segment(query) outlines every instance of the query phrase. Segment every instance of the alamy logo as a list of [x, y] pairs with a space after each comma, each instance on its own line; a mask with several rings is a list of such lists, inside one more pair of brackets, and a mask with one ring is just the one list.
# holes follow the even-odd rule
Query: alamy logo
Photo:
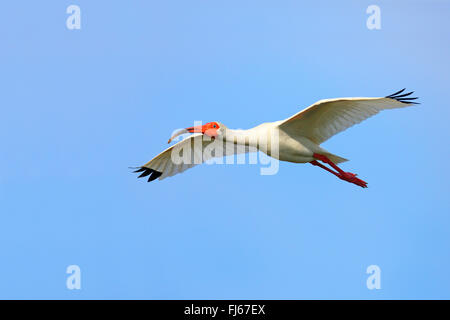
[[379, 266], [377, 265], [371, 265], [367, 267], [366, 273], [371, 275], [367, 278], [366, 284], [368, 289], [370, 290], [377, 289], [377, 290], [381, 289], [381, 270]]
[[79, 6], [75, 5], [71, 5], [67, 7], [66, 12], [66, 13], [71, 15], [66, 19], [66, 26], [69, 30], [80, 29], [81, 29], [81, 10]]
[[366, 13], [371, 15], [367, 18], [366, 25], [369, 30], [380, 30], [381, 28], [381, 10], [379, 6], [375, 5], [371, 5], [367, 7]]
[[69, 265], [66, 270], [66, 274], [71, 274], [67, 277], [66, 284], [67, 289], [72, 290], [76, 289], [79, 290], [81, 289], [81, 270], [79, 266], [77, 265]]
[[[195, 135], [176, 144], [171, 151], [171, 160], [174, 165], [179, 166], [191, 166], [204, 163], [207, 164], [262, 164], [260, 171], [261, 175], [273, 175], [277, 173], [279, 169], [279, 134], [278, 130], [271, 130], [263, 135], [250, 135], [245, 133], [245, 130], [233, 130], [227, 129], [224, 133], [217, 137], [211, 136], [207, 134], [201, 134]], [[180, 130], [175, 130], [170, 141], [178, 140], [186, 130], [182, 129]], [[202, 122], [195, 120], [193, 128], [201, 128]]]

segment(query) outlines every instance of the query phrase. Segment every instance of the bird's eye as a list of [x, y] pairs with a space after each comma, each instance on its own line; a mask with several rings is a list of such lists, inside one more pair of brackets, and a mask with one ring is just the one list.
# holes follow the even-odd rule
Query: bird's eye
[[215, 123], [213, 126], [215, 129], [217, 127]]

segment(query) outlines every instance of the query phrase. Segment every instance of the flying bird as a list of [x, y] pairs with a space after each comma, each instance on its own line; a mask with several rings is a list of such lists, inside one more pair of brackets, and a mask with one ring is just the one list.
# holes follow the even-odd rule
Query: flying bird
[[[414, 101], [417, 97], [411, 97], [412, 92], [404, 93], [405, 88], [395, 93], [385, 97], [359, 97], [328, 99], [319, 101], [290, 117], [284, 120], [262, 124], [247, 130], [237, 130], [231, 129], [219, 122], [210, 122], [203, 125], [185, 128], [177, 132], [169, 139], [168, 143], [180, 135], [187, 133], [194, 133], [165, 150], [142, 166], [134, 168], [136, 173], [140, 173], [139, 178], [148, 177], [148, 182], [157, 179], [161, 180], [182, 172], [196, 165], [217, 157], [222, 157], [242, 153], [261, 151], [279, 160], [297, 163], [308, 163], [326, 170], [342, 180], [352, 183], [366, 189], [368, 183], [358, 178], [356, 174], [344, 171], [336, 165], [349, 160], [329, 152], [319, 145], [338, 133], [376, 114], [381, 110], [407, 107], [418, 103]], [[216, 142], [221, 142], [221, 152], [204, 152]], [[269, 140], [275, 136], [277, 137], [277, 153], [269, 143], [260, 143]], [[174, 161], [174, 153], [178, 156], [178, 161]], [[179, 161], [185, 151], [186, 157]]]

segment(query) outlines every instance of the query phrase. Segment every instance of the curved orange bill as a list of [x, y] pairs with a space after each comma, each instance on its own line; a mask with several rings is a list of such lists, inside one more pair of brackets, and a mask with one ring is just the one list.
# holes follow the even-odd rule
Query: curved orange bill
[[168, 141], [169, 144], [174, 139], [179, 136], [186, 133], [204, 133], [205, 131], [204, 126], [193, 126], [195, 127], [190, 127], [183, 129], [180, 130], [174, 133], [174, 134]]

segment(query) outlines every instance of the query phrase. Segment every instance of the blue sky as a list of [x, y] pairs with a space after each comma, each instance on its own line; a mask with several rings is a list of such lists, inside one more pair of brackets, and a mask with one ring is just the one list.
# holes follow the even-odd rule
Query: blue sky
[[[128, 299], [349, 299], [450, 298], [450, 242], [449, 159], [450, 1], [316, 1], [310, 4], [299, 1], [72, 1], [8, 1], [0, 10], [1, 71], [0, 232], [0, 298], [79, 299], [119, 298]], [[194, 120], [222, 122], [232, 128], [248, 128], [263, 122], [283, 119], [320, 99], [353, 96], [385, 96], [404, 87], [415, 90], [422, 104], [418, 107], [384, 112], [330, 139], [323, 147], [351, 160], [341, 167], [356, 173], [370, 185], [368, 189], [359, 188], [310, 165], [280, 164], [278, 175], [260, 176], [258, 165], [232, 165], [200, 166], [172, 178], [148, 184], [129, 172], [128, 166], [142, 165], [164, 148], [173, 129], [192, 125]], [[66, 29], [66, 8], [73, 3], [81, 7], [81, 30]], [[366, 8], [373, 3], [381, 7], [381, 30], [366, 29]], [[81, 290], [66, 289], [66, 267], [74, 264], [81, 267]], [[381, 290], [366, 289], [366, 268], [374, 264], [381, 268]]]

